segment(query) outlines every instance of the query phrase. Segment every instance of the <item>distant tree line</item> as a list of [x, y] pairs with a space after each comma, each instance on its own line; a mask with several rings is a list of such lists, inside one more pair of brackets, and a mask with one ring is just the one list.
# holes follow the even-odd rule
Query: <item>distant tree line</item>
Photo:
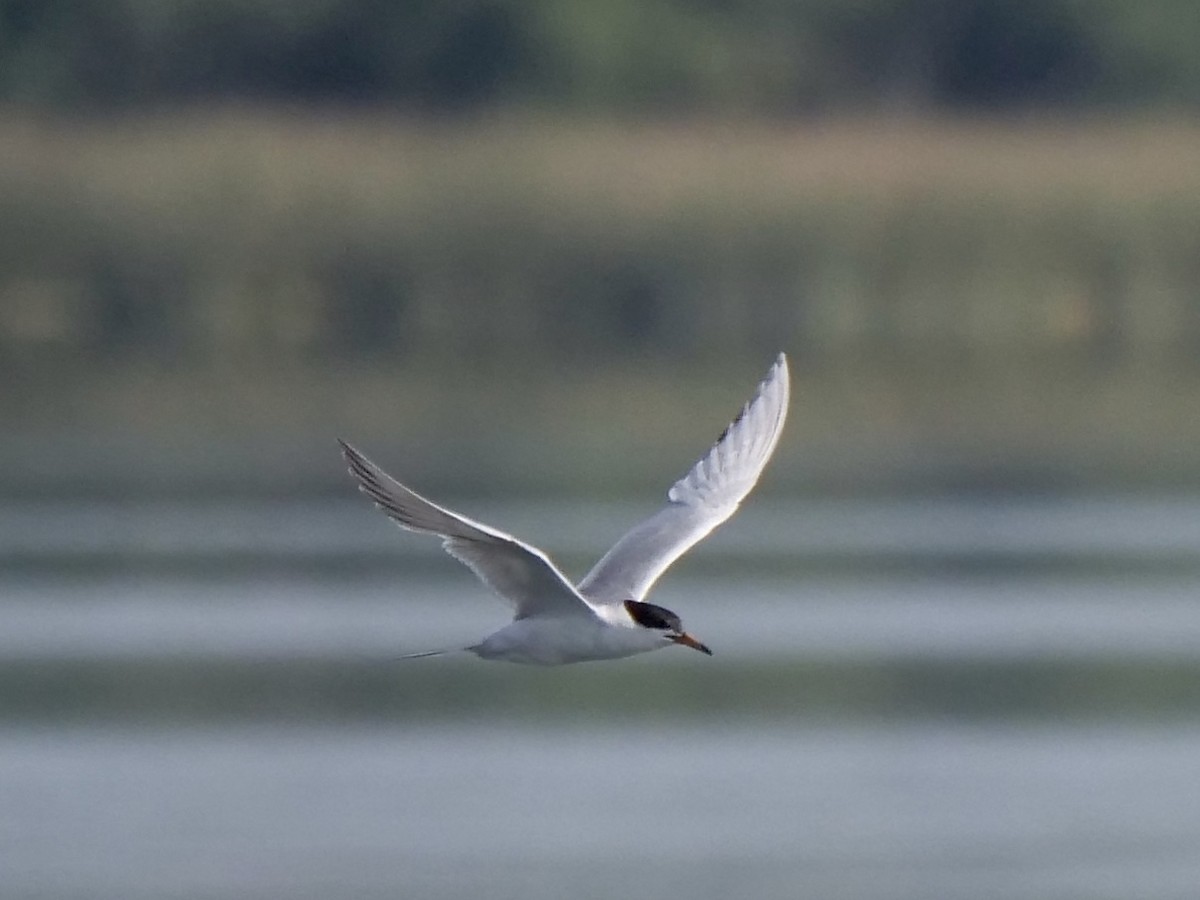
[[379, 105], [414, 111], [444, 111], [497, 103], [605, 111], [681, 112], [719, 110], [783, 115], [830, 108], [997, 109], [1151, 103], [1193, 106], [1200, 99], [1200, 4], [1193, 0], [559, 0], [143, 0], [0, 0], [0, 101], [24, 107], [83, 110], [227, 99]]

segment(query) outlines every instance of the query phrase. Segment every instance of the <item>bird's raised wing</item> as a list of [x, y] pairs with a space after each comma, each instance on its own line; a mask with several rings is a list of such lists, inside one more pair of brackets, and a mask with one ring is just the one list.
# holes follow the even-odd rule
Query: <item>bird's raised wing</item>
[[789, 400], [789, 376], [786, 357], [781, 353], [749, 402], [708, 451], [668, 492], [669, 504], [624, 535], [580, 582], [579, 591], [595, 603], [618, 603], [630, 598], [641, 600], [660, 575], [682, 554], [732, 515], [755, 484], [775, 448], [783, 428]]
[[504, 533], [438, 506], [396, 481], [347, 443], [339, 440], [343, 455], [361, 488], [386, 515], [406, 529], [441, 536], [446, 551], [465, 564], [489, 587], [512, 605], [517, 619], [538, 615], [595, 615], [594, 610], [543, 552]]

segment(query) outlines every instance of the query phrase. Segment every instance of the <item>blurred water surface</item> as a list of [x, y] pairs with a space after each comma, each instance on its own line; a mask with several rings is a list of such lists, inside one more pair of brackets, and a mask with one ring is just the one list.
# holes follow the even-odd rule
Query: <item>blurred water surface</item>
[[109, 730], [98, 728], [25, 729], [0, 735], [0, 865], [8, 898], [321, 898], [325, 897], [538, 898], [631, 896], [897, 898], [1181, 898], [1193, 896], [1200, 879], [1200, 730], [1194, 726], [989, 726], [937, 723], [865, 726], [746, 727], [528, 728], [487, 725]]
[[[668, 574], [654, 594], [718, 651], [711, 660], [676, 648], [629, 661], [542, 671], [454, 658], [395, 663], [397, 652], [471, 642], [506, 620], [506, 611], [432, 541], [401, 533], [360, 503], [10, 503], [0, 519], [0, 877], [6, 898], [596, 897], [613, 896], [896, 898], [1191, 898], [1200, 875], [1200, 498], [1093, 497], [965, 498], [756, 503]], [[543, 546], [577, 574], [647, 508], [632, 504], [465, 504], [463, 508]]]

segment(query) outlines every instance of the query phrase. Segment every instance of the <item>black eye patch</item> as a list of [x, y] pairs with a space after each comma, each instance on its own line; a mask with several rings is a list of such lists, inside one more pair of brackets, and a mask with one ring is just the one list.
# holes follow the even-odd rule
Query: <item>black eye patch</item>
[[676, 614], [662, 607], [652, 604], [634, 600], [627, 600], [624, 606], [636, 623], [644, 627], [657, 630], [682, 631], [681, 620]]

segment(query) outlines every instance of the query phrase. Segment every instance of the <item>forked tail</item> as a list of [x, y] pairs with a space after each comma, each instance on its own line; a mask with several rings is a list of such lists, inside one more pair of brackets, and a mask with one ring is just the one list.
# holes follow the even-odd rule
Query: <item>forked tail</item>
[[435, 657], [457, 653], [469, 652], [474, 648], [468, 647], [456, 647], [425, 651], [402, 655], [396, 658], [397, 661]]

